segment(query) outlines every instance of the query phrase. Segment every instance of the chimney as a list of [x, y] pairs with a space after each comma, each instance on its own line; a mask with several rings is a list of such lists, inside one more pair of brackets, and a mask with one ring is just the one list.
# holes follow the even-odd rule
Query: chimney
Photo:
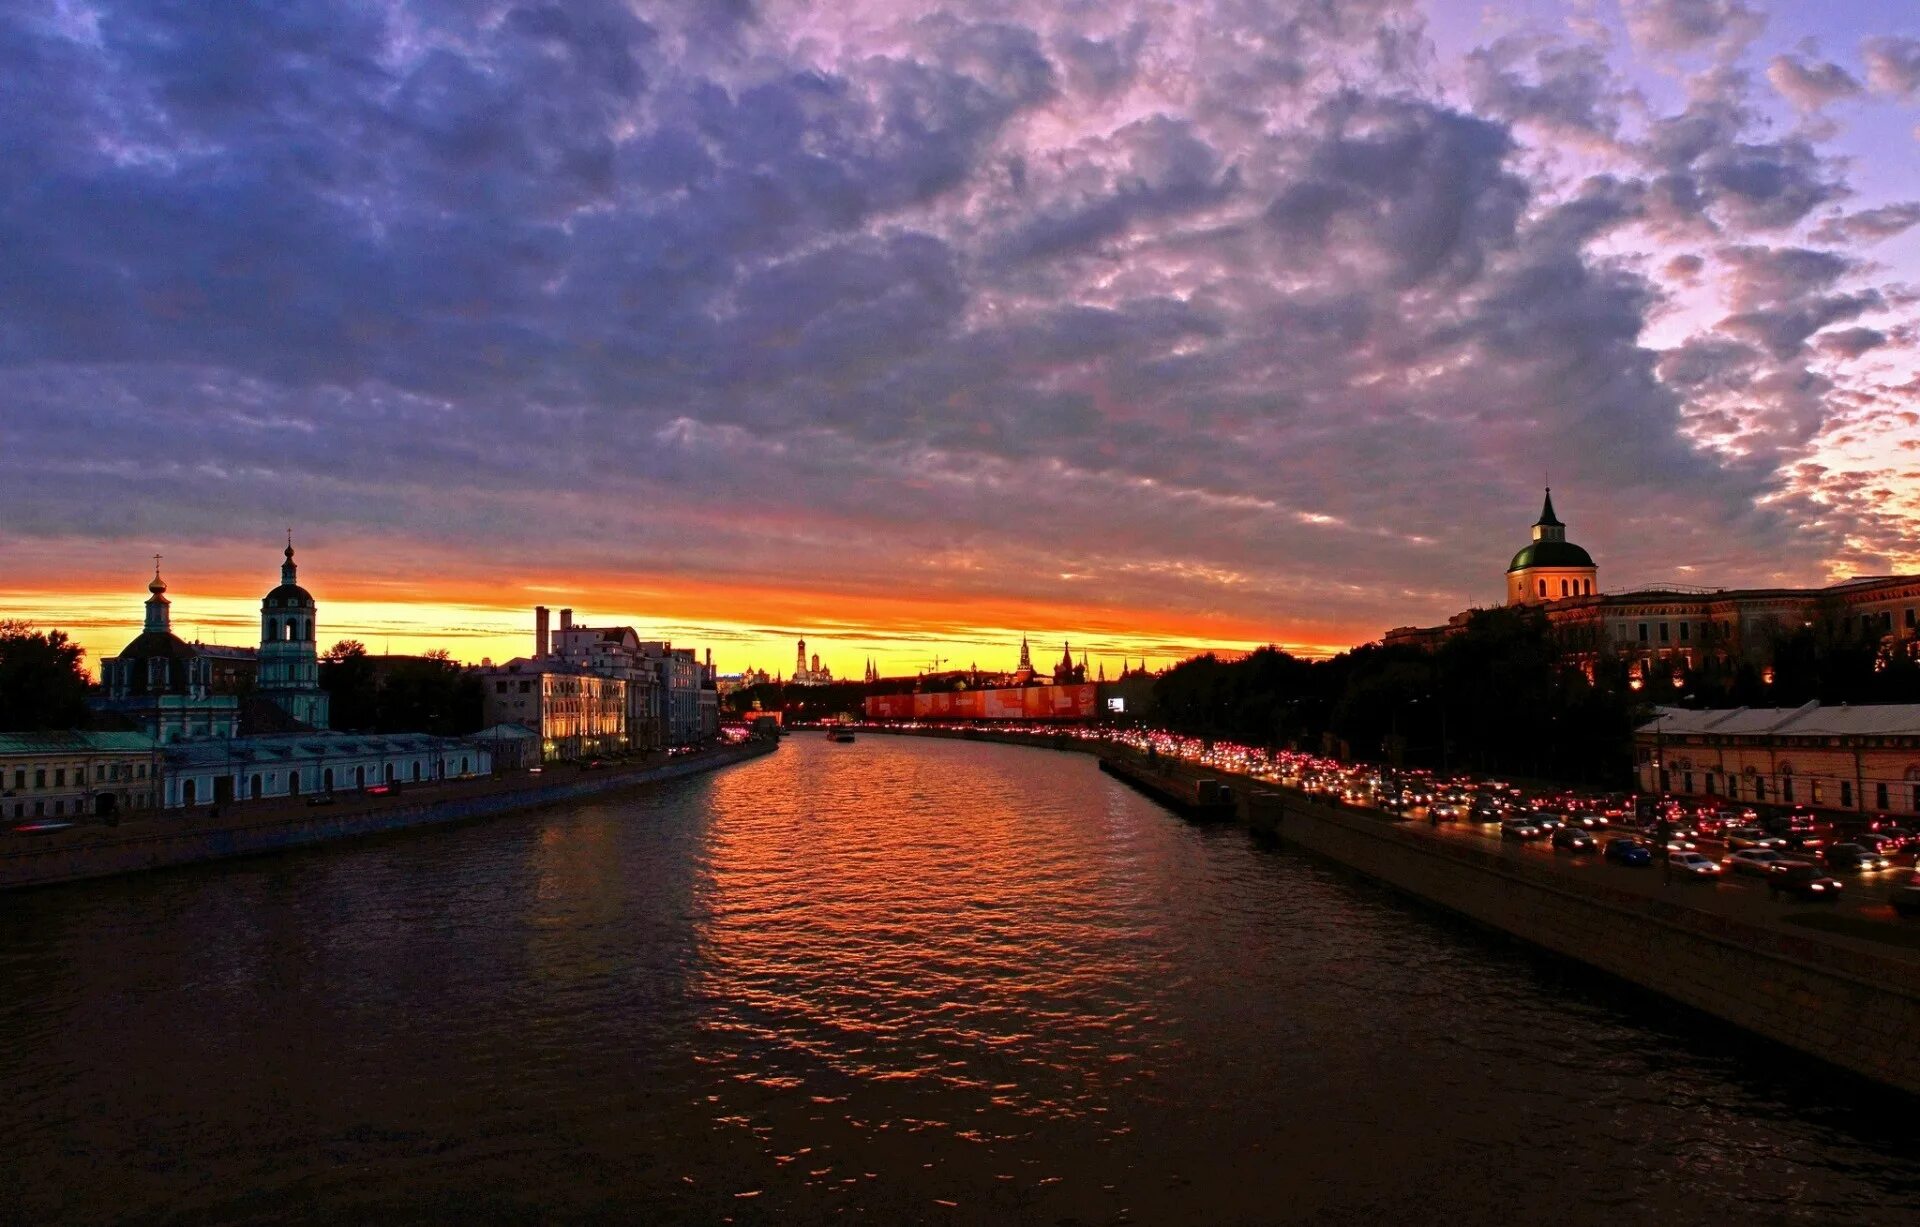
[[563, 608], [560, 612], [560, 628], [563, 633], [571, 630], [573, 623], [573, 610], [570, 608]]
[[543, 605], [535, 607], [536, 623], [536, 659], [545, 659], [549, 654], [549, 609]]
[[705, 663], [708, 670], [712, 670], [712, 649], [708, 647], [705, 653]]

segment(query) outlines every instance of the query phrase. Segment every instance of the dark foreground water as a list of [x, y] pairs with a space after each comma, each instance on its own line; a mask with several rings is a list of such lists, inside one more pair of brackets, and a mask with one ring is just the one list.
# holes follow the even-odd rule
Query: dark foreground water
[[1090, 759], [1029, 749], [870, 737], [846, 747], [806, 734], [752, 764], [626, 800], [269, 859], [0, 898], [0, 1215], [15, 1221], [635, 1221], [1547, 1223], [1920, 1222], [1920, 1126], [1842, 1082], [1384, 893], [1311, 859], [1256, 848], [1240, 831], [1193, 829], [1097, 773]]

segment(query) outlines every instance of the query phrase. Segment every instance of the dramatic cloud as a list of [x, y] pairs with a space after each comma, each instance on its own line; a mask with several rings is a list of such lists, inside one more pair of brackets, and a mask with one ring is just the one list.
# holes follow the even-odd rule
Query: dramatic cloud
[[[0, 66], [14, 103], [0, 113], [0, 431], [0, 541], [125, 568], [150, 551], [255, 549], [290, 521], [357, 575], [404, 594], [425, 570], [508, 605], [594, 587], [712, 609], [769, 603], [871, 631], [971, 617], [975, 626], [1076, 625], [1336, 644], [1491, 598], [1548, 469], [1574, 528], [1614, 575], [1655, 575], [1683, 560], [1735, 580], [1810, 580], [1863, 540], [1893, 552], [1904, 530], [1815, 514], [1822, 441], [1906, 346], [1912, 273], [1878, 268], [1855, 250], [1914, 226], [1920, 207], [1855, 195], [1857, 155], [1817, 121], [1784, 131], [1766, 81], [1807, 112], [1859, 91], [1850, 72], [1801, 50], [1756, 45], [1765, 15], [1740, 0], [1649, 0], [1624, 6], [1626, 38], [1520, 29], [1443, 64], [1416, 0], [1063, 0], [935, 4], [389, 3], [170, 4], [37, 0], [0, 19]], [[1865, 79], [1892, 94], [1904, 42], [1868, 41]], [[1632, 48], [1658, 51], [1665, 85], [1630, 84]]]
[[1838, 100], [1857, 96], [1863, 92], [1860, 83], [1842, 67], [1831, 62], [1809, 61], [1786, 55], [1773, 57], [1767, 69], [1767, 78], [1778, 92], [1801, 111], [1812, 112]]
[[1892, 36], [1876, 36], [1866, 39], [1862, 46], [1862, 55], [1867, 67], [1867, 81], [1875, 91], [1909, 100], [1920, 92], [1920, 38]]

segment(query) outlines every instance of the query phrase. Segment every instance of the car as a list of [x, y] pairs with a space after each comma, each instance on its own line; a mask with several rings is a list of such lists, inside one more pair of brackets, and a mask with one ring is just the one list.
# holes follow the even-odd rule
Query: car
[[1545, 834], [1542, 828], [1525, 818], [1517, 818], [1504, 821], [1500, 824], [1502, 840], [1529, 842], [1542, 838]]
[[1605, 846], [1603, 854], [1606, 860], [1629, 866], [1646, 866], [1652, 863], [1652, 854], [1649, 848], [1638, 840], [1623, 837], [1609, 840]]
[[1787, 894], [1799, 898], [1820, 901], [1832, 901], [1837, 899], [1842, 889], [1842, 883], [1821, 872], [1820, 867], [1810, 862], [1783, 860], [1770, 867], [1767, 878], [1769, 893], [1776, 896]]
[[1697, 850], [1697, 844], [1684, 833], [1676, 832], [1670, 835], [1666, 843], [1666, 849], [1669, 853], [1682, 852], [1693, 852]]
[[11, 829], [13, 833], [26, 835], [49, 834], [72, 828], [76, 824], [72, 822], [50, 819], [36, 819], [14, 825]]
[[1553, 811], [1539, 810], [1530, 815], [1530, 820], [1544, 831], [1549, 833], [1559, 830], [1567, 825], [1567, 821], [1564, 815]]
[[1898, 915], [1911, 918], [1920, 917], [1920, 871], [1909, 872], [1894, 888], [1889, 895], [1889, 901]]
[[1502, 807], [1483, 795], [1473, 802], [1468, 812], [1469, 819], [1474, 822], [1484, 824], [1496, 823], [1502, 821]]
[[336, 803], [336, 799], [333, 793], [327, 792], [311, 796], [306, 802], [307, 807], [319, 807], [332, 805]]
[[1775, 848], [1743, 848], [1732, 853], [1723, 862], [1726, 869], [1736, 873], [1754, 876], [1765, 876], [1774, 864], [1786, 861], [1784, 855]]
[[1825, 848], [1821, 859], [1828, 870], [1838, 872], [1866, 873], [1887, 869], [1891, 863], [1888, 858], [1857, 843], [1838, 843]]
[[1785, 846], [1785, 839], [1770, 835], [1758, 827], [1744, 826], [1730, 829], [1725, 833], [1725, 843], [1731, 849], [1738, 850], [1762, 848], [1779, 848]]
[[1722, 874], [1721, 864], [1698, 852], [1689, 850], [1671, 850], [1668, 855], [1667, 862], [1673, 873], [1689, 880], [1717, 880]]
[[1590, 809], [1580, 809], [1569, 812], [1566, 816], [1566, 824], [1588, 830], [1592, 830], [1607, 826], [1608, 821], [1605, 815]]
[[1574, 852], [1592, 852], [1597, 850], [1597, 845], [1593, 836], [1585, 830], [1575, 826], [1566, 826], [1552, 832], [1551, 843], [1555, 850]]
[[1891, 857], [1901, 850], [1901, 842], [1876, 832], [1859, 835], [1854, 842], [1870, 852], [1883, 857]]

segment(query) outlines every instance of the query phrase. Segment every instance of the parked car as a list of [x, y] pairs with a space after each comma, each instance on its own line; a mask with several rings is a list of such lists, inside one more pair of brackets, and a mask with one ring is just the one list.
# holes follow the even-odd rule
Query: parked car
[[306, 802], [307, 807], [318, 807], [332, 805], [336, 803], [335, 795], [330, 791], [311, 796]]
[[1689, 880], [1716, 880], [1723, 874], [1721, 865], [1703, 854], [1689, 850], [1669, 850], [1668, 863], [1671, 867], [1672, 872]]
[[1553, 832], [1551, 839], [1552, 847], [1557, 850], [1573, 852], [1592, 852], [1597, 850], [1597, 845], [1593, 836], [1584, 829], [1574, 826], [1566, 826]]
[[1637, 840], [1629, 838], [1614, 838], [1606, 844], [1603, 855], [1609, 861], [1630, 866], [1646, 866], [1652, 863], [1652, 853], [1646, 845]]
[[1826, 875], [1814, 863], [1799, 861], [1781, 861], [1768, 868], [1768, 891], [1775, 896], [1787, 894], [1803, 899], [1827, 901], [1836, 900], [1842, 889], [1841, 882]]
[[1787, 860], [1782, 853], [1772, 848], [1745, 848], [1734, 852], [1725, 859], [1724, 864], [1726, 868], [1736, 873], [1754, 876], [1765, 876], [1773, 865]]
[[1827, 847], [1822, 854], [1822, 861], [1828, 870], [1838, 872], [1865, 873], [1887, 869], [1891, 863], [1888, 858], [1858, 843], [1839, 843]]

